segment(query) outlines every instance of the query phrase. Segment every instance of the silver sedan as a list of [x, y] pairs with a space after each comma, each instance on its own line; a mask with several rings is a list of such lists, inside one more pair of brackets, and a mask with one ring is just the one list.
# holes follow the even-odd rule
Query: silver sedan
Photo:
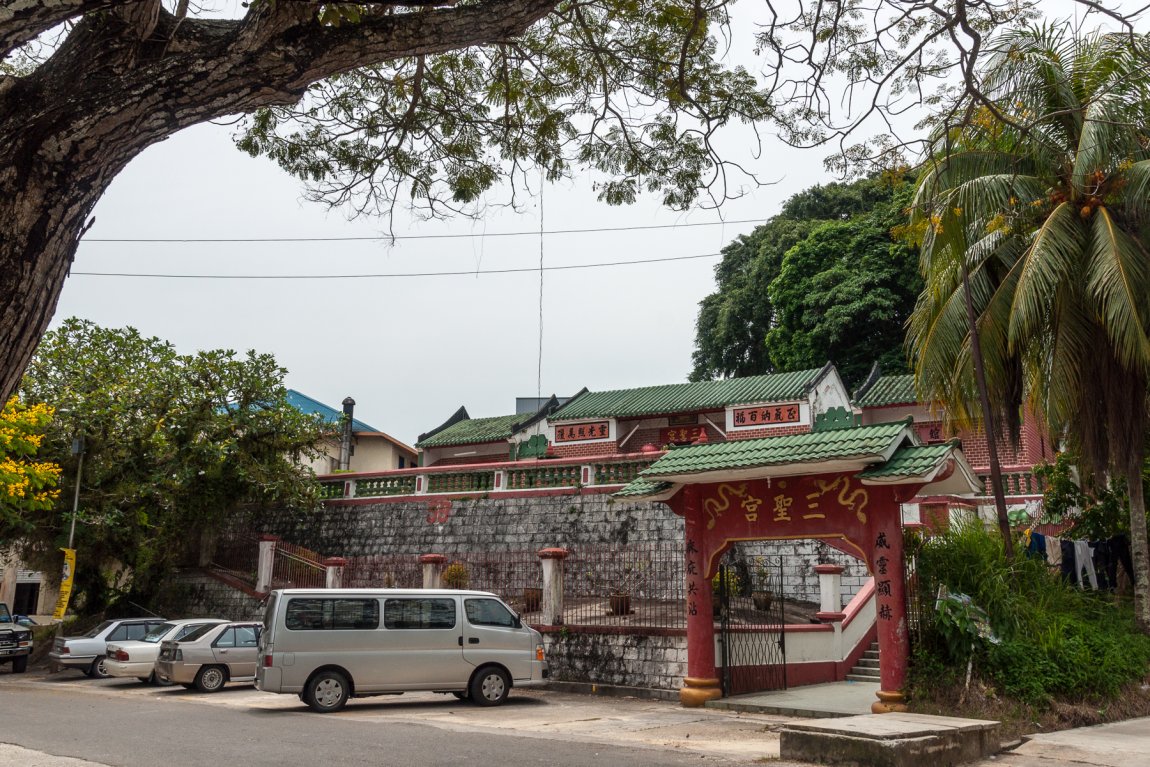
[[168, 640], [161, 643], [160, 654], [155, 667], [156, 678], [163, 683], [176, 683], [190, 689], [194, 687], [204, 692], [216, 692], [229, 682], [254, 682], [258, 657], [258, 638], [263, 624], [258, 622], [233, 622], [201, 627], [178, 641]]

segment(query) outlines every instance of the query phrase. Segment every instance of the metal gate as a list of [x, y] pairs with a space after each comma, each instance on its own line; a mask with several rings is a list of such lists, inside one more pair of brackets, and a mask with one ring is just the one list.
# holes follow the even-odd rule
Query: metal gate
[[783, 597], [782, 556], [762, 556], [742, 557], [733, 548], [725, 558], [715, 582], [715, 598], [719, 611], [723, 695], [727, 696], [786, 688], [785, 637], [785, 617]]

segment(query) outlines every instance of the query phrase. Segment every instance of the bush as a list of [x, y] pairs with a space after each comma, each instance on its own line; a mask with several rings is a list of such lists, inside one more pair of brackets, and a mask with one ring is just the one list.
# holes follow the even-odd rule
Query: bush
[[[1029, 704], [1045, 704], [1056, 696], [1114, 695], [1126, 684], [1145, 676], [1150, 658], [1150, 638], [1138, 631], [1130, 604], [1115, 604], [1110, 593], [1082, 591], [1064, 582], [1041, 561], [1021, 556], [1008, 565], [998, 533], [970, 523], [928, 540], [908, 538], [908, 553], [915, 554], [919, 602], [923, 607], [912, 663], [911, 686], [939, 684], [938, 670], [947, 666], [964, 668], [971, 656], [979, 676], [1005, 694]], [[984, 610], [994, 634], [994, 641], [961, 630], [961, 623], [934, 610], [939, 587], [969, 596], [972, 607]]]
[[445, 588], [460, 589], [467, 589], [469, 582], [469, 574], [466, 565], [461, 562], [456, 561], [448, 565], [444, 570], [441, 577], [442, 584]]

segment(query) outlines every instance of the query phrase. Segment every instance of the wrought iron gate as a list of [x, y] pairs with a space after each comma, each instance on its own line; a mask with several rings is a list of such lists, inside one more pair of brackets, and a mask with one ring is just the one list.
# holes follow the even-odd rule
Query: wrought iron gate
[[785, 617], [783, 597], [782, 556], [762, 556], [742, 557], [733, 549], [725, 558], [715, 584], [715, 601], [719, 606], [722, 677], [723, 692], [725, 696], [786, 688], [785, 639]]

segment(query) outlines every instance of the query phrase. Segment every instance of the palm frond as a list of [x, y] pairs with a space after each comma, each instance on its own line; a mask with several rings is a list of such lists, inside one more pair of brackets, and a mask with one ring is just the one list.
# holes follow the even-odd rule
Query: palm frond
[[1060, 283], [1077, 279], [1076, 273], [1085, 240], [1084, 227], [1078, 213], [1069, 203], [1063, 202], [1049, 215], [1035, 234], [1029, 249], [1021, 261], [1021, 269], [1011, 311], [1010, 336], [1012, 345], [1027, 344], [1037, 340], [1044, 324], [1049, 318], [1050, 310]]
[[1087, 286], [1096, 304], [1096, 311], [1108, 337], [1114, 356], [1119, 363], [1132, 370], [1150, 370], [1150, 343], [1147, 298], [1150, 294], [1150, 252], [1137, 240], [1119, 226], [1104, 205], [1095, 211], [1087, 253]]

